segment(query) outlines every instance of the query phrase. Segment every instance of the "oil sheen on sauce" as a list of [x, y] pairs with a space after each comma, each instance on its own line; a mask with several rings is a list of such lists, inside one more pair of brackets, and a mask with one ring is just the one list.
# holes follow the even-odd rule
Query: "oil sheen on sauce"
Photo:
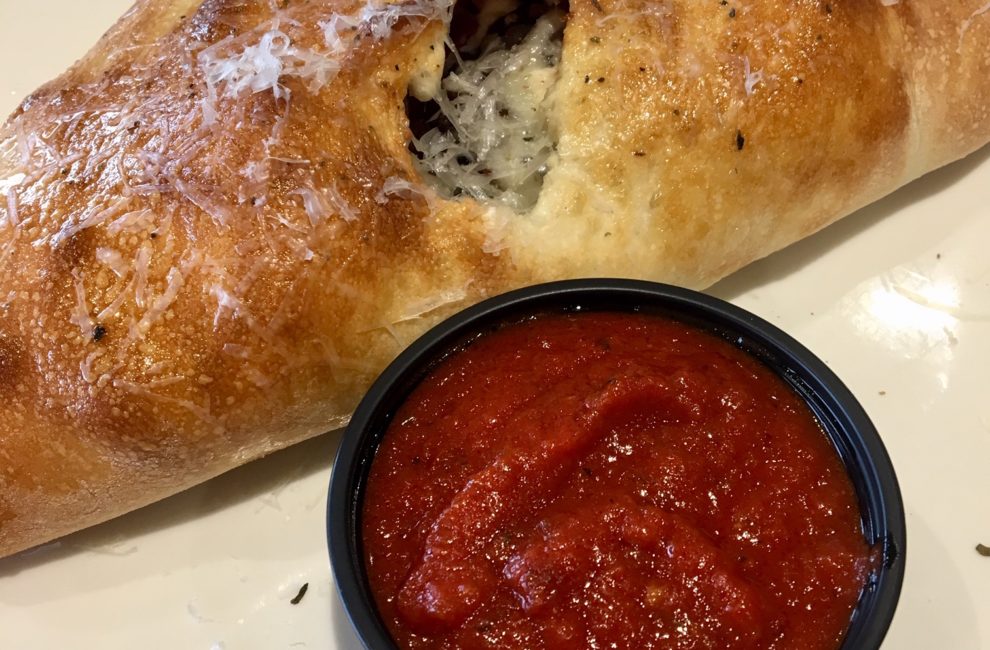
[[483, 336], [443, 361], [412, 393], [392, 420], [372, 467], [363, 506], [362, 530], [366, 567], [378, 607], [398, 646], [405, 648], [795, 648], [838, 649], [872, 565], [853, 488], [836, 453], [803, 401], [768, 368], [720, 339], [678, 322], [650, 315], [611, 313], [539, 315]]

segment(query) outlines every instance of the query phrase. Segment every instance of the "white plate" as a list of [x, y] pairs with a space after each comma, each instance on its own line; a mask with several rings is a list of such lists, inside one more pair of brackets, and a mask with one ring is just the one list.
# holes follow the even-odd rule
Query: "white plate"
[[[712, 292], [753, 311], [787, 330], [825, 359], [859, 397], [883, 435], [899, 475], [906, 504], [909, 542], [907, 575], [900, 606], [884, 648], [919, 650], [938, 647], [966, 650], [990, 646], [990, 560], [974, 552], [977, 542], [990, 543], [990, 282], [990, 148], [931, 175], [817, 235], [748, 268], [715, 287]], [[324, 524], [325, 491], [337, 437], [331, 434], [234, 471], [203, 486], [25, 556], [0, 561], [0, 645], [13, 649], [88, 648], [131, 650], [138, 647], [203, 648], [358, 648], [333, 588], [325, 547]], [[0, 0], [0, 112], [7, 114], [23, 96], [70, 65], [129, 5], [131, 0]], [[299, 606], [288, 602], [307, 581], [311, 588]]]

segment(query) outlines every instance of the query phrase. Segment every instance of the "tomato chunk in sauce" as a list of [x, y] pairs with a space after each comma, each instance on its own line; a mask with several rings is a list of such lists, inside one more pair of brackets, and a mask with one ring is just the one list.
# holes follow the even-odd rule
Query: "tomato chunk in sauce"
[[394, 417], [373, 462], [363, 504], [362, 529], [366, 568], [379, 610], [400, 648], [799, 648], [806, 650], [838, 648], [874, 561], [863, 536], [856, 496], [839, 458], [805, 403], [767, 367], [720, 339], [687, 325], [650, 314], [578, 313], [541, 315], [488, 333], [446, 359], [415, 389]]

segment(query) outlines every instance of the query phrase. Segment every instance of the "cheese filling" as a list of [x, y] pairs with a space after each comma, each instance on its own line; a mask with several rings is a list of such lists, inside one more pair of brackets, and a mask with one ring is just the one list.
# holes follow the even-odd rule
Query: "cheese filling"
[[526, 212], [535, 204], [545, 175], [554, 161], [556, 144], [551, 121], [554, 87], [558, 78], [565, 14], [553, 8], [539, 18], [521, 41], [511, 47], [501, 35], [488, 34], [482, 39], [476, 58], [465, 60], [455, 51], [456, 63], [443, 79], [439, 92], [433, 98], [438, 111], [426, 122], [431, 128], [412, 140], [418, 169], [428, 183], [446, 197], [469, 196], [479, 201], [504, 205], [518, 212]]

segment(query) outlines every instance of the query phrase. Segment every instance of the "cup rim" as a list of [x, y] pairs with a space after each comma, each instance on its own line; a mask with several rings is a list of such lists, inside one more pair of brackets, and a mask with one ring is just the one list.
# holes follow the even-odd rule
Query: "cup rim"
[[441, 322], [409, 345], [377, 378], [356, 409], [342, 437], [333, 466], [329, 487], [326, 522], [329, 554], [337, 588], [348, 617], [366, 649], [387, 650], [397, 648], [378, 613], [367, 581], [360, 532], [361, 505], [370, 465], [394, 411], [419, 381], [441, 360], [471, 338], [518, 316], [556, 311], [609, 311], [658, 313], [717, 335], [756, 358], [778, 375], [808, 404], [837, 451], [857, 493], [865, 537], [883, 555], [880, 563], [864, 587], [840, 650], [878, 650], [894, 617], [903, 582], [905, 566], [906, 528], [903, 502], [893, 465], [877, 430], [856, 397], [820, 358], [778, 327], [741, 308], [707, 294], [654, 282], [606, 278], [560, 281], [530, 286], [490, 298]]

